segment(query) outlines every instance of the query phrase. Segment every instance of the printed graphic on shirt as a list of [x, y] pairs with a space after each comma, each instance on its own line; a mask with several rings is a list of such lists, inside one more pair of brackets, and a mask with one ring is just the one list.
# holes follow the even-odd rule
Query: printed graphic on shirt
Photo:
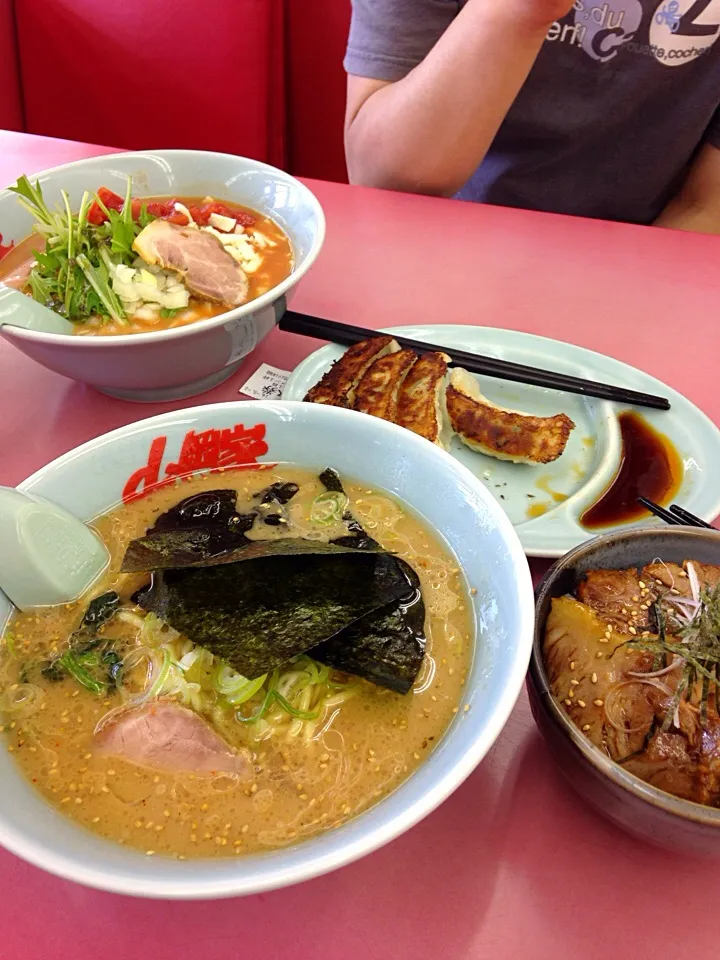
[[604, 62], [613, 59], [617, 54], [619, 48], [633, 37], [640, 26], [643, 16], [643, 7], [639, 0], [615, 0], [612, 9], [607, 2], [600, 5], [593, 6], [585, 2], [576, 2], [575, 7], [575, 25], [581, 30], [582, 36], [580, 44], [587, 54], [594, 59]]
[[666, 66], [678, 66], [692, 61], [710, 50], [720, 36], [720, 0], [664, 0], [659, 5], [651, 23], [649, 37], [651, 46], [657, 59]]
[[709, 51], [720, 36], [720, 0], [660, 0], [655, 10], [651, 8], [647, 34], [649, 42], [641, 42], [638, 37], [645, 10], [640, 0], [609, 0], [601, 3], [590, 0], [576, 0], [573, 10], [573, 22], [563, 24], [558, 21], [551, 26], [546, 38], [548, 42], [569, 43], [579, 47], [596, 62], [607, 62], [615, 58], [621, 50], [633, 54], [653, 57], [661, 64], [673, 67], [691, 62]]

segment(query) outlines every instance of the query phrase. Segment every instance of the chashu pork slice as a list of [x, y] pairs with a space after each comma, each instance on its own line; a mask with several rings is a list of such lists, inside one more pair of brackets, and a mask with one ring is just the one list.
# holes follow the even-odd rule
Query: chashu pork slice
[[429, 440], [444, 449], [448, 448], [452, 435], [447, 413], [445, 398], [446, 383], [450, 356], [441, 352], [431, 352], [420, 357], [414, 364], [405, 378], [398, 392], [396, 417], [395, 422]]
[[393, 422], [396, 420], [398, 395], [404, 381], [417, 359], [417, 355], [412, 350], [404, 349], [386, 355], [376, 360], [367, 370], [357, 386], [353, 409]]
[[556, 460], [564, 452], [569, 436], [576, 424], [563, 413], [550, 417], [539, 417], [501, 407], [493, 403], [482, 394], [474, 377], [462, 368], [454, 368], [446, 394], [447, 409], [452, 427], [463, 443], [472, 449], [500, 459], [529, 464], [544, 464]]
[[391, 336], [378, 336], [353, 345], [345, 353], [307, 394], [304, 399], [309, 402], [352, 408], [355, 398], [355, 392], [358, 384], [370, 366], [378, 359], [391, 353], [398, 352], [401, 348]]
[[250, 753], [246, 750], [234, 751], [207, 722], [193, 711], [172, 701], [158, 700], [112, 713], [96, 730], [95, 745], [99, 752], [145, 767], [173, 771], [184, 771], [199, 776], [233, 774], [248, 780], [253, 771]]
[[177, 225], [158, 218], [143, 229], [133, 243], [133, 248], [147, 264], [156, 265], [179, 274], [191, 292], [200, 298], [237, 307], [248, 301], [249, 283], [246, 273], [215, 236], [195, 227]]

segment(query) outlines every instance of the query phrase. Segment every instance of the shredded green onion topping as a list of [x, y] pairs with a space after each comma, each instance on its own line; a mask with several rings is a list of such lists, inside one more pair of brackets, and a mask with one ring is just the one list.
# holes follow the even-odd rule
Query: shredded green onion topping
[[337, 491], [327, 491], [316, 496], [312, 502], [310, 512], [310, 518], [313, 523], [324, 525], [330, 525], [341, 521], [348, 504], [348, 498], [344, 493]]

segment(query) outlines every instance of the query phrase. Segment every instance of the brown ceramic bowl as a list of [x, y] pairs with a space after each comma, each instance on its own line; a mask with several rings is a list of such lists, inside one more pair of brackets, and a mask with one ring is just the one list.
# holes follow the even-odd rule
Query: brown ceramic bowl
[[656, 558], [679, 563], [689, 558], [703, 563], [720, 564], [720, 535], [718, 531], [687, 527], [666, 527], [654, 529], [635, 528], [590, 540], [568, 553], [553, 565], [537, 588], [535, 635], [528, 682], [528, 690], [534, 718], [562, 772], [581, 797], [612, 822], [637, 837], [670, 850], [709, 856], [720, 856], [720, 810], [677, 798], [646, 783], [616, 764], [586, 738], [557, 704], [550, 691], [542, 656], [545, 626], [552, 599], [570, 593], [589, 569], [640, 567]]

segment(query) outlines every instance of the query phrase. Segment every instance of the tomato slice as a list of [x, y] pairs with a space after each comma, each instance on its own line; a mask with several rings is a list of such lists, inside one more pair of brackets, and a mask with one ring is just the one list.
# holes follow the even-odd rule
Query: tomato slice
[[[107, 188], [101, 186], [97, 192], [98, 196], [106, 208], [118, 211], [122, 210], [124, 199]], [[96, 201], [89, 208], [87, 220], [94, 225], [99, 225], [103, 223], [108, 219], [103, 209]]]
[[112, 191], [105, 187], [100, 187], [97, 193], [98, 197], [105, 205], [109, 209], [113, 209], [117, 211], [122, 210], [124, 203], [124, 199]]
[[256, 222], [256, 218], [249, 214], [232, 209], [225, 204], [219, 201], [211, 201], [198, 207], [192, 206], [189, 208], [195, 222], [201, 225], [208, 225], [210, 217], [213, 213], [231, 218], [235, 220], [240, 224], [244, 226], [250, 226]]
[[88, 222], [95, 225], [99, 225], [106, 221], [107, 218], [104, 212], [96, 202], [93, 202], [88, 211], [87, 218]]
[[[201, 226], [208, 225], [210, 216], [214, 213], [234, 219], [243, 226], [251, 226], [256, 222], [256, 218], [250, 214], [234, 210], [218, 200], [198, 205], [189, 205], [188, 209], [194, 222]], [[176, 198], [167, 200], [149, 201], [145, 203], [147, 211], [153, 217], [164, 219], [171, 223], [184, 226], [188, 224], [188, 217], [175, 209]], [[98, 190], [98, 196], [107, 209], [121, 211], [124, 204], [124, 199], [104, 186]], [[88, 211], [88, 222], [98, 226], [108, 219], [98, 202], [93, 202]], [[138, 220], [144, 202], [136, 198], [132, 202], [132, 218]]]
[[14, 241], [12, 241], [7, 245], [2, 245], [2, 234], [0, 234], [0, 259], [7, 255], [14, 247]]

